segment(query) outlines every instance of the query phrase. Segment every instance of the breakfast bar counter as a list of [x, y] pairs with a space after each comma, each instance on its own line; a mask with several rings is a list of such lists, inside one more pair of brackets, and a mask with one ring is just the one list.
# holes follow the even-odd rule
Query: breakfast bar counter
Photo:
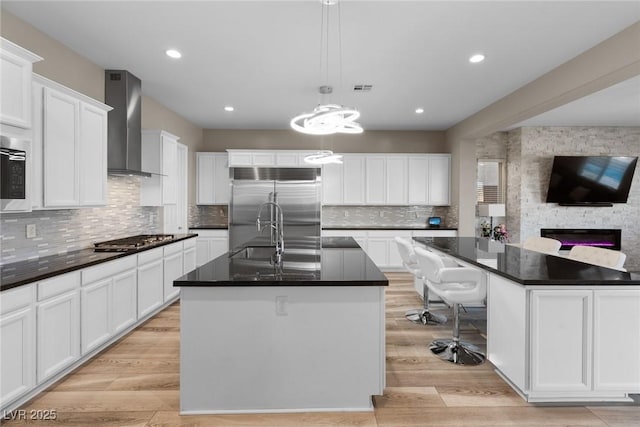
[[384, 291], [389, 282], [352, 238], [310, 238], [287, 240], [281, 263], [273, 263], [273, 248], [256, 244], [233, 250], [174, 281], [174, 286], [181, 286], [181, 328], [180, 388], [181, 414], [191, 414], [317, 411], [372, 411], [372, 395], [382, 395], [385, 382], [385, 340]]
[[632, 402], [631, 394], [640, 393], [640, 280], [639, 274], [609, 269], [556, 256], [530, 251], [514, 246], [472, 237], [416, 239], [417, 242], [442, 255], [451, 257], [463, 265], [482, 269], [487, 283], [487, 357], [495, 366], [498, 373], [528, 402]]

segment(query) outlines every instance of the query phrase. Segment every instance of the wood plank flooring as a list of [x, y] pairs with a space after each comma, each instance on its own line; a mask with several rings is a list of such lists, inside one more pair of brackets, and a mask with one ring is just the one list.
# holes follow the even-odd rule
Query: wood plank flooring
[[[450, 337], [452, 324], [425, 327], [411, 323], [404, 318], [405, 310], [420, 307], [421, 302], [413, 290], [411, 276], [403, 273], [389, 273], [390, 285], [386, 293], [387, 387], [383, 396], [374, 397], [375, 411], [367, 413], [310, 413], [198, 416], [179, 416], [179, 304], [172, 305], [21, 408], [28, 412], [32, 409], [57, 410], [56, 421], [21, 420], [3, 421], [2, 425], [79, 426], [250, 426], [479, 426], [640, 426], [640, 406], [539, 406], [528, 404], [495, 374], [490, 362], [474, 367], [460, 367], [439, 360], [429, 352], [427, 344], [435, 337]], [[484, 347], [483, 311], [470, 309], [461, 322], [462, 338]], [[440, 312], [450, 315], [443, 307]]]

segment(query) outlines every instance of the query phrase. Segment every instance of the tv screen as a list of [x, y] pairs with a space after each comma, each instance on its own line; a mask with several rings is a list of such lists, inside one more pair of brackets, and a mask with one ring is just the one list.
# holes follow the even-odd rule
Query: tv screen
[[555, 156], [552, 168], [546, 202], [551, 203], [581, 204], [598, 203], [626, 203], [630, 189], [638, 157], [612, 156]]

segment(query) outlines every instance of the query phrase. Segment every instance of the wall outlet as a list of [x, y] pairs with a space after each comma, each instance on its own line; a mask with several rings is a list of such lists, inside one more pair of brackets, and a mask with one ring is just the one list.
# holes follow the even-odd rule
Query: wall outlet
[[26, 238], [35, 238], [37, 233], [36, 226], [36, 224], [27, 224], [26, 227]]
[[288, 315], [288, 297], [286, 296], [277, 296], [275, 301], [276, 309], [276, 315], [280, 316], [284, 316]]
[[382, 218], [384, 217], [384, 211], [379, 211], [379, 217]]
[[344, 217], [348, 217], [349, 216], [349, 212], [345, 210], [343, 213], [344, 215]]

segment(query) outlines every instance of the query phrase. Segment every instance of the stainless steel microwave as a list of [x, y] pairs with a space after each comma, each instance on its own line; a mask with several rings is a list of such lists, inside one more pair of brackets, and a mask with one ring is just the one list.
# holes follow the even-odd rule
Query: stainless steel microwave
[[20, 211], [31, 211], [31, 175], [32, 171], [31, 146], [31, 142], [27, 140], [5, 136], [0, 136], [0, 207], [3, 212]]

